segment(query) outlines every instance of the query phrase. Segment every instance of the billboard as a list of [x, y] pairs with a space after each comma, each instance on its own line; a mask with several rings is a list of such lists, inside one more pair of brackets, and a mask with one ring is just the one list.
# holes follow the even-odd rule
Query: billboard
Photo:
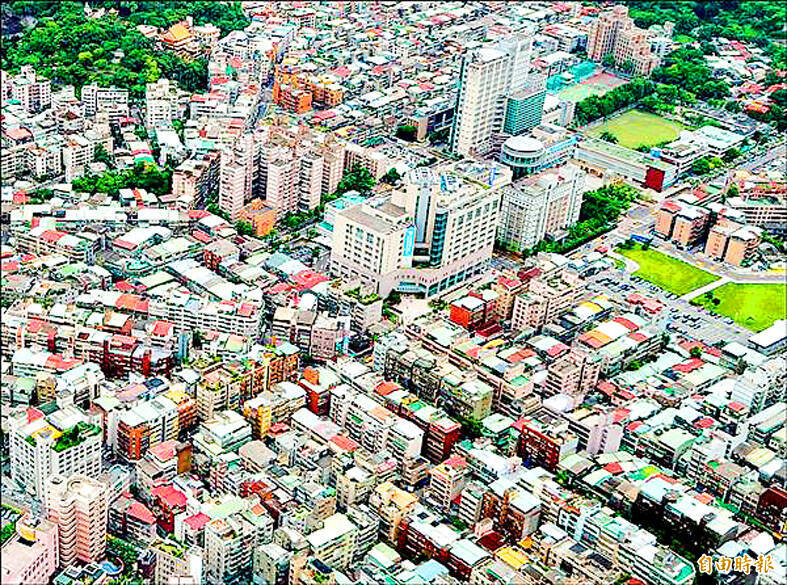
[[409, 257], [413, 256], [414, 251], [415, 239], [415, 226], [410, 226], [405, 229], [404, 235], [403, 250], [403, 257]]

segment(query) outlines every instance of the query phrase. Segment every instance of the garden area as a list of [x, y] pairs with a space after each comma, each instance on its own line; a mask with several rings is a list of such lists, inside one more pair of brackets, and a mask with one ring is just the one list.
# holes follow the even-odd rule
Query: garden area
[[630, 110], [587, 131], [588, 136], [599, 137], [605, 133], [611, 133], [616, 139], [616, 143], [628, 148], [648, 147], [657, 145], [666, 142], [670, 142], [678, 138], [683, 127], [681, 124], [661, 117], [657, 115], [637, 110]]
[[714, 313], [731, 318], [738, 324], [753, 331], [758, 332], [771, 326], [776, 319], [784, 319], [787, 312], [787, 284], [747, 284], [727, 283], [692, 300], [692, 304], [702, 306]]
[[630, 248], [623, 245], [617, 248], [617, 252], [637, 263], [640, 267], [633, 275], [639, 277], [677, 295], [683, 295], [718, 280], [719, 277], [672, 257], [652, 249], [637, 244]]

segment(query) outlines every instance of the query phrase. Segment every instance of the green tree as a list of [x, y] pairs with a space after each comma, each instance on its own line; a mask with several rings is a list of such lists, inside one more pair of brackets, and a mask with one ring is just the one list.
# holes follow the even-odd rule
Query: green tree
[[603, 56], [602, 61], [602, 65], [605, 67], [609, 68], [613, 68], [615, 65], [615, 60], [614, 55], [610, 53]]
[[395, 168], [391, 168], [388, 172], [383, 175], [381, 179], [381, 182], [391, 185], [395, 185], [401, 178], [401, 174]]
[[256, 235], [254, 228], [250, 222], [242, 220], [238, 220], [235, 224], [236, 231], [241, 235], [252, 236]]
[[408, 125], [402, 125], [397, 128], [396, 137], [409, 142], [413, 142], [416, 140], [416, 136], [417, 130], [416, 126]]
[[693, 358], [701, 358], [703, 354], [703, 350], [700, 346], [691, 348], [690, 352], [690, 356]]
[[599, 138], [604, 141], [615, 144], [618, 143], [618, 139], [615, 134], [607, 130], [605, 130], [600, 134]]

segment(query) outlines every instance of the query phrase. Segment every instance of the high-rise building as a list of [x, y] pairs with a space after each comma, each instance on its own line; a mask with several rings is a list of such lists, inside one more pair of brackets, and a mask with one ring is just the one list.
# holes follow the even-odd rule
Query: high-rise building
[[[506, 115], [506, 103], [509, 96], [523, 95], [527, 83], [533, 34], [529, 28], [493, 45], [469, 52], [463, 59], [461, 66], [459, 95], [451, 138], [451, 149], [458, 154], [467, 155], [473, 152], [483, 154], [492, 149], [494, 135], [502, 131]], [[516, 118], [512, 108], [512, 121]]]
[[230, 215], [233, 221], [238, 219], [242, 209], [247, 201], [251, 200], [252, 196], [253, 164], [253, 140], [250, 134], [245, 134], [237, 140], [234, 146], [223, 153], [221, 157], [220, 183], [219, 190], [219, 208]]
[[542, 123], [546, 90], [546, 78], [542, 76], [532, 76], [523, 89], [512, 93], [507, 97], [503, 130], [505, 134], [518, 135], [537, 126]]
[[548, 236], [556, 240], [567, 234], [565, 230], [578, 221], [584, 188], [585, 173], [574, 165], [568, 165], [523, 178], [503, 188], [501, 207], [497, 232], [497, 239], [504, 248], [519, 251], [531, 248]]
[[[613, 56], [616, 66], [624, 68], [630, 68], [633, 74], [648, 77], [660, 63], [660, 57], [651, 50], [650, 33], [635, 26], [633, 19], [629, 17], [627, 5], [616, 5], [610, 9], [603, 11], [591, 25], [588, 37], [588, 57], [594, 61], [600, 61], [609, 54]], [[664, 27], [671, 31], [671, 23], [667, 22]]]
[[46, 491], [45, 504], [50, 521], [58, 525], [59, 537], [60, 563], [65, 566], [73, 564], [77, 559], [85, 563], [97, 562], [103, 558], [106, 546], [108, 515], [108, 487], [103, 483], [83, 475], [74, 474], [69, 477], [54, 475], [49, 478]]
[[405, 175], [405, 189], [396, 191], [388, 198], [378, 198], [337, 212], [334, 226], [331, 265], [336, 274], [349, 278], [360, 278], [364, 283], [375, 287], [380, 296], [386, 296], [393, 290], [426, 294], [432, 296], [458, 285], [484, 270], [492, 253], [501, 187], [511, 182], [511, 171], [502, 165], [460, 165], [438, 171], [428, 168], [415, 169]]

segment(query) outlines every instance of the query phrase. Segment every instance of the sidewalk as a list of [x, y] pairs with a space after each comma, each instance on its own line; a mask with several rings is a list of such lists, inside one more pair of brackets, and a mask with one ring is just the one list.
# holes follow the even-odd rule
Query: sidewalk
[[687, 293], [680, 297], [680, 299], [688, 302], [695, 298], [724, 284], [730, 282], [730, 278], [726, 277], [722, 277], [717, 280], [704, 286]]

